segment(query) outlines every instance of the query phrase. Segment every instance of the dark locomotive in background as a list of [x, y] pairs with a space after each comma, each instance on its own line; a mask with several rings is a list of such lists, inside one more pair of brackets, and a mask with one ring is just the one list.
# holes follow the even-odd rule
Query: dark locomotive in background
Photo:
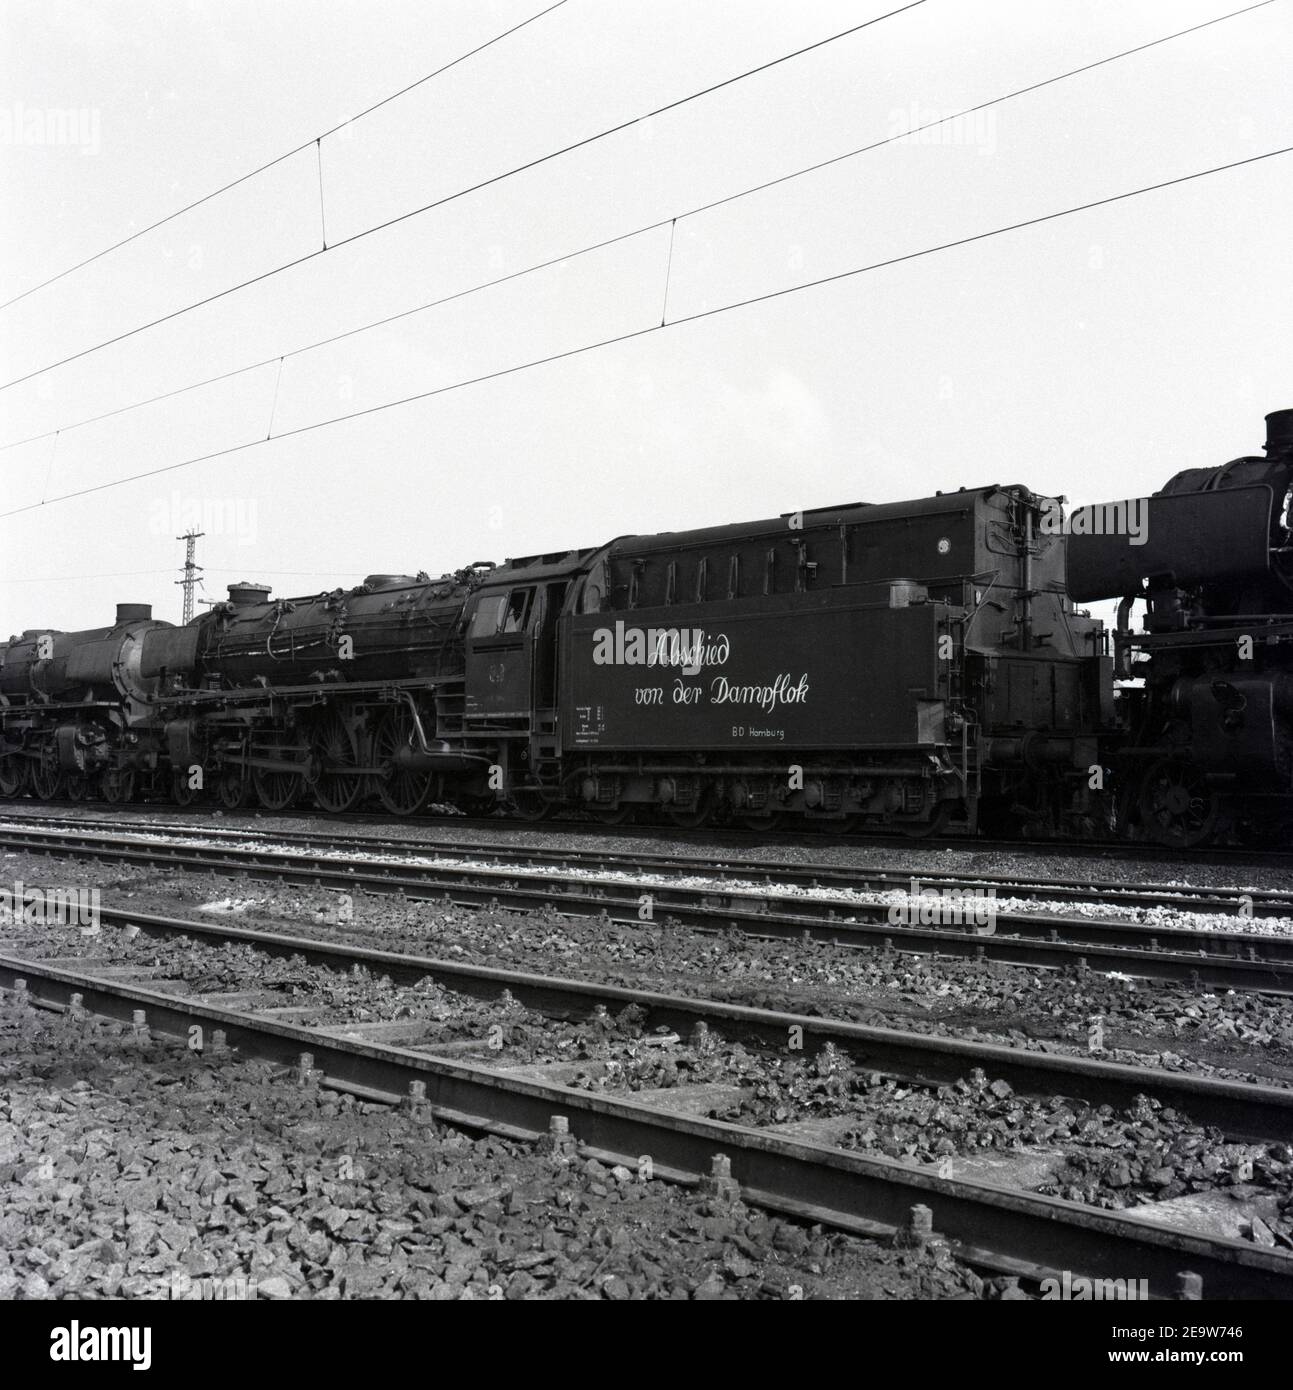
[[[1269, 415], [1266, 456], [1179, 474], [1145, 504], [1144, 535], [1056, 534], [1053, 503], [1018, 485], [965, 489], [911, 502], [823, 509], [742, 525], [619, 539], [597, 548], [475, 566], [441, 578], [375, 575], [354, 589], [278, 601], [254, 584], [231, 585], [229, 600], [182, 628], [152, 619], [147, 606], [120, 604], [114, 626], [72, 634], [34, 628], [0, 646], [0, 796], [130, 801], [139, 795], [281, 809], [305, 800], [340, 813], [371, 797], [397, 815], [446, 801], [472, 811], [495, 807], [529, 818], [578, 809], [611, 822], [646, 813], [680, 824], [887, 826], [919, 834], [941, 827], [1035, 834], [1123, 833], [1185, 846], [1224, 836], [1287, 839], [1293, 811], [1293, 567], [1287, 506], [1293, 479], [1293, 410]], [[1114, 638], [1072, 602], [1122, 599]], [[1129, 630], [1134, 598], [1148, 601], [1144, 633]]]

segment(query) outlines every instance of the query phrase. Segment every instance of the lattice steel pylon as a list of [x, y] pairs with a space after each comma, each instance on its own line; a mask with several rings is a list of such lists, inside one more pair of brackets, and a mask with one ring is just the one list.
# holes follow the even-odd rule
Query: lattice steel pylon
[[191, 531], [176, 538], [186, 542], [186, 557], [183, 569], [184, 578], [174, 583], [184, 588], [183, 613], [183, 624], [189, 623], [194, 615], [194, 592], [202, 567], [195, 564], [195, 554], [196, 540], [205, 534]]

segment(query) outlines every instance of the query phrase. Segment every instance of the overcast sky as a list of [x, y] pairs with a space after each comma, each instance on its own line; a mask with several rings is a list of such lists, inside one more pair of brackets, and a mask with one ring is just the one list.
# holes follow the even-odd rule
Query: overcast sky
[[[689, 210], [1240, 7], [1237, 0], [937, 0], [322, 255], [334, 243], [894, 8], [889, 4], [721, 0], [573, 0], [315, 146], [315, 136], [540, 11], [552, 0], [201, 0], [6, 0], [0, 121], [0, 299], [6, 300], [298, 145], [309, 147], [221, 197], [0, 311], [0, 381], [39, 374], [0, 392], [0, 444], [42, 436], [0, 453], [0, 510], [46, 504], [0, 520], [0, 634], [38, 625], [73, 629], [109, 623], [116, 601], [139, 601], [178, 621], [179, 531], [197, 523], [208, 598], [239, 578], [264, 578], [279, 593], [313, 592], [377, 572], [415, 572], [843, 502], [901, 500], [959, 486], [1016, 481], [1081, 502], [1152, 492], [1173, 472], [1260, 450], [1264, 413], [1291, 405], [1293, 154], [691, 322], [67, 501], [67, 493], [302, 427], [984, 231], [1293, 144], [1290, 0], [1272, 4], [941, 128], [685, 218]], [[68, 426], [663, 221], [666, 225], [535, 274], [95, 425]], [[306, 255], [302, 264], [47, 372], [38, 369]]]

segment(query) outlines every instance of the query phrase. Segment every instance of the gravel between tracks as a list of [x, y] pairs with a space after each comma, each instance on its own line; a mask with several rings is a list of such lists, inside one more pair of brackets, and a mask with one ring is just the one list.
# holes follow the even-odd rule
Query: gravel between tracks
[[[280, 816], [212, 809], [204, 819], [213, 827], [254, 830], [266, 835], [335, 830], [347, 836], [377, 839], [460, 841], [468, 851], [473, 844], [603, 852], [690, 855], [702, 860], [730, 856], [791, 865], [821, 864], [843, 869], [890, 868], [903, 872], [1026, 875], [1038, 878], [1109, 880], [1133, 886], [1150, 881], [1169, 886], [1293, 891], [1293, 866], [1203, 864], [1183, 853], [1178, 861], [1154, 858], [1141, 862], [1119, 853], [1078, 855], [1037, 851], [934, 848], [917, 842], [880, 845], [817, 843], [802, 837], [771, 836], [766, 842], [708, 851], [693, 840], [672, 838], [667, 829], [643, 827], [631, 836], [600, 834], [596, 826], [536, 827], [500, 818], [496, 825], [463, 824], [453, 815], [442, 819], [381, 822], [340, 820], [308, 814]], [[106, 808], [100, 802], [65, 808], [27, 801], [5, 805], [3, 814], [20, 823], [25, 812], [56, 818], [74, 819], [106, 814], [124, 831], [131, 823], [163, 818], [175, 809], [166, 805]], [[193, 821], [193, 833], [201, 834], [201, 821]]]
[[28, 883], [99, 887], [108, 901], [156, 913], [199, 917], [230, 914], [241, 926], [345, 941], [384, 949], [604, 981], [633, 988], [703, 996], [738, 1003], [957, 1036], [992, 1038], [1036, 1051], [1086, 1052], [1090, 1018], [1102, 1017], [1109, 1058], [1167, 1069], [1293, 1085], [1293, 1008], [1286, 999], [1245, 993], [1199, 994], [1186, 986], [1140, 981], [1088, 971], [1079, 976], [980, 962], [912, 957], [803, 941], [760, 941], [738, 933], [706, 934], [660, 921], [621, 924], [548, 912], [524, 913], [453, 908], [381, 895], [247, 884], [214, 876], [57, 860], [24, 854], [0, 853], [0, 878]]
[[93, 1020], [79, 1026], [32, 1012], [0, 1018], [0, 1299], [188, 1297], [482, 1299], [630, 1299], [987, 1298], [999, 1292], [937, 1250], [914, 1253], [703, 1201], [697, 1194], [579, 1158], [567, 1163], [514, 1143], [436, 1132], [410, 1114], [285, 1082], [263, 1063], [217, 1063], [163, 1042], [132, 1045], [115, 1025]]
[[[775, 880], [775, 867], [764, 877], [743, 879], [735, 877], [613, 869], [585, 869], [574, 865], [561, 871], [546, 869], [542, 873], [570, 883], [602, 881], [639, 886], [708, 889], [751, 899], [752, 906], [773, 897], [788, 901], [809, 899], [841, 905], [841, 920], [847, 922], [849, 905], [906, 906], [913, 901], [909, 892], [816, 888]], [[1243, 917], [1233, 913], [1200, 913], [1158, 904], [1136, 906], [1096, 901], [1085, 903], [1012, 896], [1001, 886], [992, 900], [995, 912], [1031, 914], [1117, 920], [1152, 927], [1200, 932], [1244, 933], [1256, 936], [1293, 936], [1293, 917]], [[522, 876], [534, 871], [524, 863], [494, 863], [472, 857], [469, 846], [462, 854], [393, 852], [376, 847], [362, 857], [377, 866], [460, 870], [487, 869], [496, 874]], [[893, 860], [886, 850], [876, 863], [912, 873], [914, 879], [932, 871], [972, 874], [1008, 872], [1025, 882], [1033, 877], [1044, 881], [1052, 871], [1018, 862], [1008, 867], [946, 863], [947, 855], [962, 856], [961, 851], [945, 851], [917, 863], [901, 853]], [[125, 820], [113, 832], [132, 836], [145, 845], [165, 843], [196, 849], [220, 849], [224, 843], [196, 831], [171, 834], [132, 829]], [[263, 835], [240, 839], [232, 847], [244, 852], [300, 852], [300, 848], [274, 838], [272, 826]], [[313, 845], [307, 852], [317, 859], [351, 860], [361, 852], [354, 845], [331, 850]], [[1236, 885], [1151, 876], [1160, 886], [1233, 886], [1250, 890], [1260, 886], [1249, 882]], [[865, 868], [873, 851], [849, 850], [839, 867]], [[1082, 879], [1083, 871], [1072, 866], [1058, 870], [1059, 877]], [[510, 835], [499, 840], [500, 848], [525, 842]], [[769, 863], [797, 863], [796, 859], [769, 856]], [[836, 860], [813, 855], [810, 862], [835, 864]], [[1133, 887], [1137, 880], [1129, 878], [1122, 881]]]

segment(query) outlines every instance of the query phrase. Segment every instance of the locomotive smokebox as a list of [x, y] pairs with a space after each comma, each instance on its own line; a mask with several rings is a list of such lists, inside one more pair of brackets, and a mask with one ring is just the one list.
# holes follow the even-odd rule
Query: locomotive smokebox
[[1293, 409], [1284, 409], [1265, 416], [1267, 431], [1265, 449], [1269, 458], [1293, 457]]
[[126, 603], [119, 603], [116, 607], [116, 617], [115, 621], [117, 625], [151, 620], [152, 616], [152, 606], [148, 604]]
[[265, 603], [271, 591], [271, 587], [246, 581], [242, 581], [228, 586], [228, 598], [230, 603], [237, 607]]

